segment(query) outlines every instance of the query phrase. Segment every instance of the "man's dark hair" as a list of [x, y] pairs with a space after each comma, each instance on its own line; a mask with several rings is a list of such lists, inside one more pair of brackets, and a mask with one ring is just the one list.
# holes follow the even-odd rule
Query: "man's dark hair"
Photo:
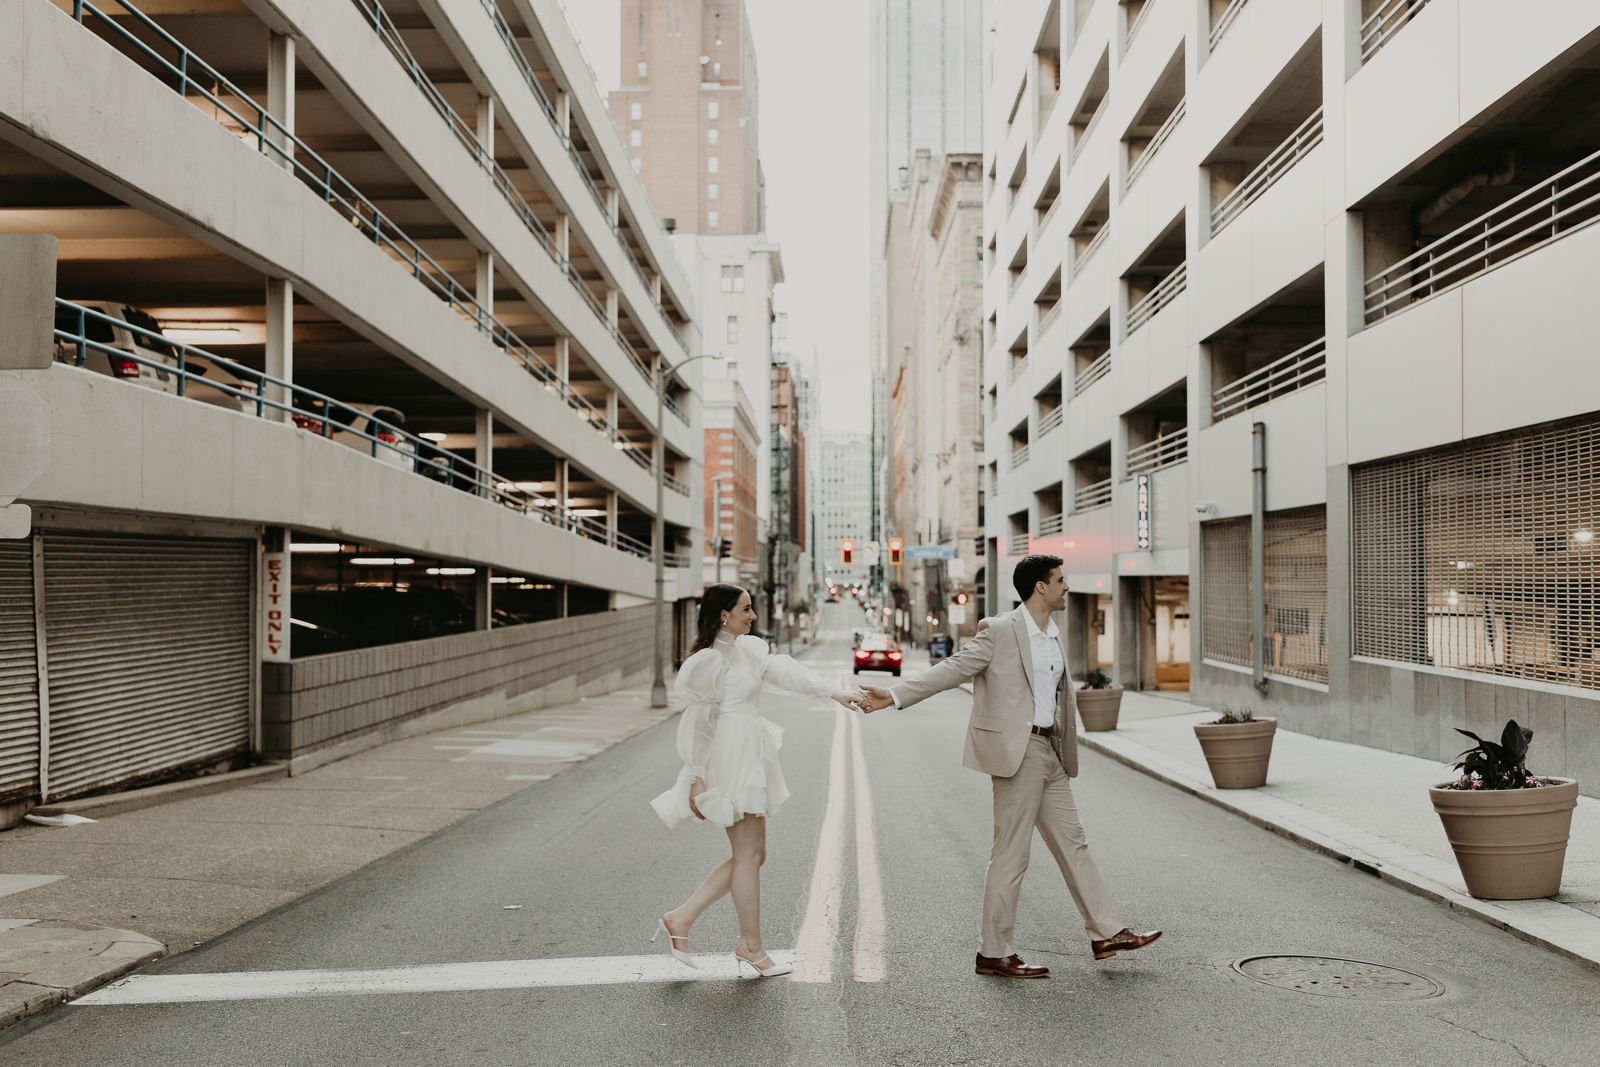
[[1013, 573], [1013, 585], [1020, 599], [1024, 602], [1034, 594], [1036, 583], [1049, 580], [1051, 570], [1063, 566], [1063, 561], [1060, 557], [1044, 554], [1031, 554], [1022, 558], [1015, 566]]

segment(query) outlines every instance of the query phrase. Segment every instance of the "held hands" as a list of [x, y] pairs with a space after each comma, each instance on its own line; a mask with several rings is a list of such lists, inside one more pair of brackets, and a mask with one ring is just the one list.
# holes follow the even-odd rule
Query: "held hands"
[[831, 694], [831, 699], [852, 709], [864, 711], [868, 710], [866, 706], [869, 700], [868, 695], [861, 689], [837, 691]]
[[867, 685], [863, 685], [867, 698], [861, 707], [862, 711], [868, 713], [894, 705], [893, 698], [888, 689]]

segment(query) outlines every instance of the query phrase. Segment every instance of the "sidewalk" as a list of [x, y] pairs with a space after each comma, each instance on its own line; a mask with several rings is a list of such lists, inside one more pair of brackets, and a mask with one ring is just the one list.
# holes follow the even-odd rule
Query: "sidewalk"
[[193, 947], [425, 837], [654, 725], [679, 710], [650, 708], [648, 690], [622, 690], [523, 715], [396, 741], [303, 774], [105, 817], [96, 823], [66, 827], [21, 826], [0, 833], [0, 914], [0, 953], [0, 1027], [94, 988], [141, 963]]
[[1581, 796], [1574, 816], [1561, 893], [1556, 898], [1525, 901], [1481, 901], [1468, 896], [1442, 826], [1429, 801], [1427, 787], [1454, 776], [1448, 765], [1419, 758], [1277, 730], [1266, 787], [1253, 790], [1215, 790], [1192, 726], [1215, 718], [1215, 714], [1166, 697], [1125, 693], [1117, 731], [1079, 734], [1082, 744], [1313, 849], [1416, 893], [1488, 922], [1595, 969], [1600, 969], [1600, 800]]

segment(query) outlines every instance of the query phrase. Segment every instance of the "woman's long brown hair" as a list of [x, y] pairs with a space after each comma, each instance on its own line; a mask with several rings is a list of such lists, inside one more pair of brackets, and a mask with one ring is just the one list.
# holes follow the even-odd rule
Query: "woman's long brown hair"
[[746, 591], [737, 585], [720, 583], [707, 586], [700, 601], [696, 638], [689, 654], [711, 647], [722, 624], [721, 614], [725, 611], [731, 612]]

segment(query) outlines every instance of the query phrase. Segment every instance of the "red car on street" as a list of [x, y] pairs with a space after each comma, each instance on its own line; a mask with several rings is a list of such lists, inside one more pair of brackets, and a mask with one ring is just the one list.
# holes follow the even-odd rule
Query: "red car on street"
[[902, 653], [894, 640], [881, 636], [865, 637], [854, 653], [853, 673], [858, 674], [863, 670], [889, 671], [897, 677], [901, 675]]

